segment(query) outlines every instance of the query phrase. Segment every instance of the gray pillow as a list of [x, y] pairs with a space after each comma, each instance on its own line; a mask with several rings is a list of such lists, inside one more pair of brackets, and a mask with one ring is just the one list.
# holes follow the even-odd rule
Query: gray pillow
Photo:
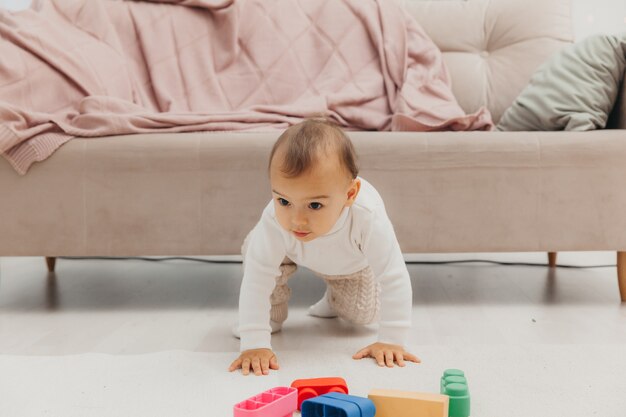
[[626, 65], [626, 33], [619, 35], [596, 35], [568, 46], [554, 55], [535, 72], [528, 85], [505, 112], [495, 128], [501, 131], [571, 130], [582, 131], [604, 128], [617, 96]]

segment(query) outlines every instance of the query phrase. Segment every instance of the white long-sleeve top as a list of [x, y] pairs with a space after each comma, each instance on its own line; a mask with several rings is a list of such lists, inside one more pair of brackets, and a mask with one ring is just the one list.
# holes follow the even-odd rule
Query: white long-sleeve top
[[353, 205], [344, 209], [336, 223], [328, 233], [308, 242], [302, 242], [281, 227], [276, 218], [273, 200], [266, 206], [259, 221], [250, 234], [244, 264], [244, 271], [239, 300], [239, 330], [241, 339], [240, 350], [271, 348], [270, 307], [270, 296], [275, 286], [275, 277], [280, 275], [280, 265], [286, 255], [295, 263], [325, 275], [345, 275], [357, 272], [369, 265], [381, 287], [380, 300], [381, 304], [378, 342], [404, 345], [411, 325], [412, 301], [412, 289], [409, 275], [391, 223], [387, 215], [382, 198], [372, 185], [361, 178], [361, 188]]

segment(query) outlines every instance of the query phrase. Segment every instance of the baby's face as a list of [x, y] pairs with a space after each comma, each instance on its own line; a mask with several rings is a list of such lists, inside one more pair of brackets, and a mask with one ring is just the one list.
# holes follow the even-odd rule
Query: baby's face
[[270, 180], [277, 219], [280, 225], [297, 239], [304, 242], [310, 241], [329, 232], [340, 216], [344, 207], [349, 207], [357, 196], [360, 184], [358, 180], [352, 180], [338, 161], [320, 160], [314, 168], [297, 177], [289, 178], [280, 171], [280, 163], [276, 163], [279, 158], [275, 157], [270, 170]]

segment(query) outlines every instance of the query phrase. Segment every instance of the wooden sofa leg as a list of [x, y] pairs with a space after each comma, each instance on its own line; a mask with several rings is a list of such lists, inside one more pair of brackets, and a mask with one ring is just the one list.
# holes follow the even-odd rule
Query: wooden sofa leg
[[47, 266], [49, 272], [54, 272], [56, 263], [56, 257], [45, 257], [46, 262]]
[[620, 293], [621, 301], [626, 303], [626, 252], [617, 252], [617, 265], [618, 285]]
[[557, 252], [548, 252], [548, 255], [549, 267], [553, 268], [556, 267], [557, 257]]

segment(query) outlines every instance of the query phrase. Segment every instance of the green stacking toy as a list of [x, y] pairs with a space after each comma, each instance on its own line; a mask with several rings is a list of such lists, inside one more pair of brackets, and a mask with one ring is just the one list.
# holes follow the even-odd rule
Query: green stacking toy
[[470, 417], [470, 400], [468, 384], [463, 371], [456, 369], [447, 369], [441, 378], [440, 383], [440, 393], [449, 396], [449, 417]]

